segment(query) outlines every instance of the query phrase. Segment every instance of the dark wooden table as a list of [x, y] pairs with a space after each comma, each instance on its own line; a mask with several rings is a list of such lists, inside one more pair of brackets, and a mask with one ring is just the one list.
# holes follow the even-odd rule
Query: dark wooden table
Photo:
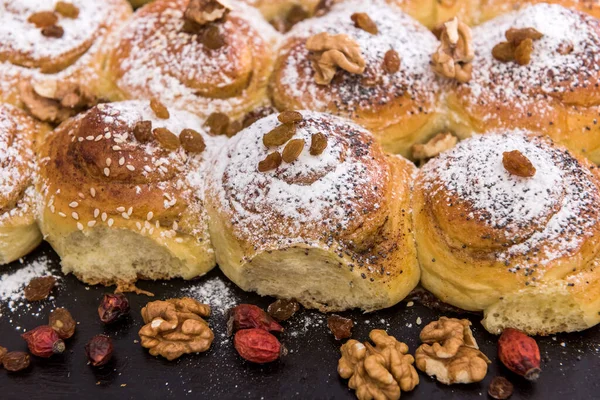
[[[46, 323], [49, 312], [56, 306], [67, 307], [79, 323], [75, 336], [67, 342], [68, 348], [65, 354], [48, 359], [32, 358], [32, 366], [26, 373], [14, 374], [0, 371], [0, 399], [135, 399], [201, 398], [206, 399], [289, 399], [353, 399], [354, 394], [336, 372], [340, 344], [334, 340], [326, 325], [326, 317], [317, 312], [303, 310], [284, 324], [286, 330], [280, 338], [291, 352], [282, 360], [266, 366], [251, 365], [239, 358], [225, 332], [226, 317], [217, 310], [209, 321], [215, 333], [215, 340], [211, 349], [205, 354], [184, 356], [173, 362], [153, 357], [135, 341], [139, 339], [137, 332], [142, 325], [140, 311], [149, 297], [129, 294], [132, 310], [131, 316], [117, 325], [105, 327], [99, 320], [96, 309], [105, 288], [85, 286], [70, 275], [62, 279], [54, 300], [34, 307], [32, 311], [17, 310], [11, 313], [5, 303], [0, 305], [0, 345], [13, 350], [25, 350], [26, 346], [15, 326], [21, 326], [30, 329]], [[538, 340], [542, 354], [542, 373], [538, 382], [530, 383], [506, 370], [496, 358], [496, 337], [487, 333], [481, 326], [477, 315], [463, 315], [473, 320], [475, 336], [481, 348], [492, 361], [486, 380], [478, 384], [445, 386], [422, 374], [420, 384], [412, 393], [402, 393], [402, 399], [486, 399], [488, 383], [498, 374], [510, 379], [515, 385], [514, 399], [600, 399], [600, 327], [581, 333], [555, 335]], [[343, 313], [356, 321], [353, 338], [365, 340], [371, 329], [382, 328], [408, 344], [413, 354], [419, 343], [418, 336], [423, 325], [441, 316], [439, 312], [417, 304], [410, 307], [404, 302], [392, 308], [371, 314]], [[102, 369], [95, 369], [87, 365], [84, 344], [97, 333], [104, 333], [115, 339], [115, 359]], [[184, 288], [200, 284], [207, 279], [227, 279], [216, 269], [198, 281], [142, 282], [139, 286], [156, 294], [156, 299], [181, 296]], [[273, 300], [244, 292], [227, 282], [237, 301], [250, 303], [265, 307]], [[45, 243], [26, 259], [25, 263], [40, 257], [49, 257], [56, 274], [60, 275], [57, 257]], [[17, 270], [23, 264], [15, 263], [2, 269], [2, 273]], [[417, 325], [420, 316], [422, 323]]]

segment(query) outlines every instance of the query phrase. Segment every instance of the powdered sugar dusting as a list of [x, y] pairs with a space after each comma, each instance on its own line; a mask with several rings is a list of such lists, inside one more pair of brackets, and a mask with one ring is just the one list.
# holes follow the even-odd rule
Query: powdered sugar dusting
[[[281, 89], [293, 97], [295, 101], [302, 101], [305, 108], [323, 111], [333, 103], [342, 112], [350, 114], [358, 112], [358, 108], [368, 108], [375, 104], [383, 104], [403, 96], [408, 97], [420, 103], [415, 112], [427, 112], [439, 89], [437, 81], [429, 65], [430, 57], [439, 43], [431, 32], [396, 7], [379, 0], [368, 0], [362, 1], [352, 0], [336, 5], [323, 17], [310, 19], [297, 24], [286, 36], [286, 42], [303, 39], [281, 56], [285, 61], [279, 84], [284, 85]], [[366, 69], [364, 75], [340, 74], [340, 80], [325, 87], [316, 85], [308, 51], [304, 44], [306, 38], [321, 32], [327, 32], [333, 35], [346, 34], [358, 43], [366, 63]], [[354, 26], [351, 14], [365, 12], [378, 26], [378, 34], [374, 35]], [[391, 49], [396, 50], [401, 60], [401, 66], [398, 72], [390, 74], [383, 71], [383, 60], [386, 52]], [[372, 85], [365, 81], [373, 81]], [[307, 101], [307, 92], [310, 96]]]
[[[421, 171], [421, 176], [424, 181], [424, 190], [431, 190], [431, 196], [435, 196], [440, 189], [447, 197], [439, 197], [450, 203], [450, 196], [457, 196], [461, 202], [467, 203], [473, 211], [468, 217], [477, 219], [486, 225], [504, 232], [514, 240], [496, 253], [497, 259], [510, 261], [513, 257], [526, 256], [537, 259], [542, 264], [575, 253], [583, 241], [593, 233], [598, 221], [598, 210], [600, 203], [600, 195], [596, 179], [589, 170], [564, 150], [555, 146], [545, 139], [535, 137], [527, 138], [527, 132], [515, 131], [505, 134], [491, 133], [463, 141], [452, 150], [441, 155], [427, 164]], [[502, 162], [503, 152], [518, 150], [530, 160], [536, 169], [536, 174], [529, 179], [511, 175], [504, 167]]]
[[210, 306], [213, 313], [217, 312], [218, 313], [224, 314], [231, 308], [237, 304], [237, 299], [233, 291], [230, 287], [231, 283], [226, 281], [220, 277], [216, 277], [198, 283], [196, 286], [189, 288], [182, 289], [182, 295], [191, 297], [201, 302]]
[[[213, 192], [224, 210], [232, 220], [233, 227], [244, 237], [272, 238], [290, 243], [312, 237], [333, 234], [342, 234], [344, 230], [352, 230], [361, 224], [365, 215], [379, 207], [384, 200], [383, 187], [387, 181], [389, 172], [385, 164], [380, 162], [378, 150], [374, 149], [372, 136], [363, 129], [348, 121], [328, 115], [303, 111], [304, 120], [298, 123], [294, 139], [304, 139], [306, 144], [298, 159], [290, 164], [284, 162], [278, 169], [266, 172], [258, 172], [257, 166], [271, 151], [283, 151], [283, 145], [278, 148], [266, 148], [262, 142], [263, 135], [279, 125], [276, 115], [264, 118], [238, 134], [226, 148], [227, 157], [221, 157], [209, 178], [209, 191]], [[322, 132], [327, 138], [327, 148], [320, 156], [309, 155], [311, 134]]]
[[[497, 18], [473, 29], [473, 40], [476, 55], [473, 64], [472, 80], [463, 87], [470, 92], [466, 98], [467, 104], [484, 105], [490, 102], [507, 104], [522, 111], [534, 111], [543, 115], [549, 112], [547, 103], [541, 100], [568, 95], [574, 89], [597, 85], [600, 68], [600, 23], [593, 17], [555, 5], [539, 4]], [[544, 34], [541, 39], [534, 41], [530, 64], [521, 66], [514, 62], [500, 62], [493, 57], [492, 50], [495, 45], [506, 40], [505, 33], [509, 28], [533, 28]], [[559, 49], [571, 47], [572, 51], [562, 54]], [[491, 113], [486, 118], [492, 120], [495, 116]]]

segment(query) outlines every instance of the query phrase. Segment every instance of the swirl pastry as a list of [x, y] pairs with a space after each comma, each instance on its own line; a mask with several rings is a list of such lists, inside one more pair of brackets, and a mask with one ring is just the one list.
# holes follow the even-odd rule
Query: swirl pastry
[[100, 105], [61, 124], [42, 146], [39, 191], [41, 195], [40, 226], [45, 238], [61, 257], [64, 273], [73, 273], [81, 280], [90, 284], [132, 283], [137, 279], [166, 279], [175, 277], [192, 278], [205, 273], [215, 266], [215, 259], [208, 235], [203, 204], [204, 169], [212, 153], [218, 150], [224, 139], [205, 135], [200, 118], [187, 112], [168, 109], [159, 102], [130, 101]]
[[268, 102], [266, 89], [274, 58], [273, 46], [278, 37], [277, 33], [260, 15], [257, 10], [239, 3], [231, 3], [232, 10], [218, 1], [157, 0], [139, 9], [123, 31], [111, 57], [110, 70], [123, 97], [132, 99], [160, 97], [165, 104], [180, 109], [186, 110], [205, 117], [213, 113], [223, 113], [234, 119], [240, 118], [247, 112]]
[[409, 207], [411, 182], [415, 168], [413, 164], [398, 156], [386, 155], [366, 130], [346, 120], [325, 114], [305, 111], [280, 113], [262, 119], [232, 138], [209, 177], [206, 195], [206, 204], [210, 219], [209, 227], [219, 266], [230, 279], [243, 289], [261, 294], [296, 299], [306, 306], [328, 311], [358, 308], [368, 311], [391, 306], [401, 300], [415, 287], [419, 280]]
[[582, 13], [556, 5], [538, 4], [514, 13], [505, 15], [474, 28], [472, 33], [475, 57], [472, 63], [472, 79], [466, 84], [453, 83], [447, 98], [449, 112], [450, 128], [460, 136], [467, 136], [474, 132], [483, 132], [490, 129], [521, 128], [547, 134], [572, 150], [584, 153], [594, 162], [600, 162], [600, 139], [598, 122], [600, 99], [600, 21]]
[[13, 106], [0, 103], [0, 264], [5, 264], [15, 260], [27, 254], [40, 243], [42, 238], [36, 223], [34, 214], [35, 208], [34, 204], [35, 194], [33, 181], [36, 170], [34, 150], [34, 142], [37, 136], [46, 134], [49, 129]]
[[438, 45], [436, 38], [423, 26], [394, 6], [379, 0], [358, 1], [354, 0], [333, 5], [330, 11], [323, 16], [299, 23], [288, 33], [277, 61], [271, 83], [271, 93], [274, 104], [279, 110], [298, 109], [310, 109], [348, 117], [373, 132], [386, 150], [407, 156], [413, 143], [423, 141], [441, 129], [438, 108], [439, 93], [440, 89], [429, 62]]
[[103, 71], [111, 36], [131, 14], [131, 7], [126, 0], [100, 0], [96, 1], [76, 0], [63, 1], [47, 0], [1, 0], [0, 5], [0, 100], [25, 108], [38, 118], [50, 122], [60, 122], [93, 103], [99, 98], [111, 98], [115, 90]]
[[500, 333], [503, 328], [511, 327], [535, 334], [583, 330], [600, 322], [600, 181], [597, 168], [583, 158], [572, 154], [546, 137], [531, 136], [525, 131], [516, 130], [489, 133], [464, 140], [453, 149], [430, 161], [419, 172], [416, 180], [413, 207], [415, 234], [422, 271], [422, 285], [443, 301], [464, 309], [485, 311], [483, 324], [491, 333]]

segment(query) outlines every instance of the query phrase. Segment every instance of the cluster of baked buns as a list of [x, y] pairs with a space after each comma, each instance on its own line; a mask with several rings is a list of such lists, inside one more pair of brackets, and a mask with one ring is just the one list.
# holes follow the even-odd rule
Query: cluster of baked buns
[[195, 278], [218, 266], [241, 289], [300, 301], [306, 306], [329, 312], [355, 308], [371, 311], [395, 305], [420, 283], [440, 299], [462, 309], [484, 312], [483, 325], [492, 333], [511, 326], [537, 335], [586, 329], [600, 322], [600, 174], [593, 162], [600, 162], [600, 25], [597, 2], [571, 0], [546, 2], [478, 0], [430, 1], [395, 0], [295, 1], [154, 0], [133, 12], [126, 0], [0, 0], [0, 263], [8, 263], [30, 252], [44, 238], [61, 257], [63, 270], [89, 284], [132, 285], [139, 279]]

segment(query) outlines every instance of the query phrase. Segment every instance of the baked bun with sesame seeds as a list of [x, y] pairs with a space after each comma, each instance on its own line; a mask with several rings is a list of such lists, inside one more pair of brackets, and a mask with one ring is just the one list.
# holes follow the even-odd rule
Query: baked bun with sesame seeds
[[[600, 60], [600, 21], [581, 12], [570, 10], [558, 5], [537, 4], [503, 16], [473, 28], [472, 33], [475, 57], [472, 63], [472, 77], [468, 83], [451, 83], [446, 100], [449, 112], [449, 128], [462, 137], [492, 129], [526, 129], [548, 135], [571, 150], [582, 153], [595, 163], [600, 163]], [[523, 40], [522, 53], [517, 59], [510, 49], [521, 34], [534, 36]], [[507, 35], [516, 38], [508, 42]], [[527, 41], [531, 51], [527, 56]]]
[[209, 227], [219, 266], [230, 279], [244, 290], [283, 298], [296, 299], [305, 306], [326, 311], [337, 311], [355, 308], [371, 311], [391, 306], [402, 300], [418, 283], [419, 278], [409, 205], [411, 185], [416, 167], [401, 156], [385, 154], [369, 132], [348, 120], [322, 113], [303, 111], [282, 113], [263, 118], [241, 132], [231, 140], [209, 175], [206, 194], [206, 206], [210, 217]]
[[63, 272], [74, 274], [87, 284], [128, 284], [140, 279], [194, 278], [207, 272], [215, 266], [215, 258], [208, 234], [203, 198], [204, 176], [209, 159], [224, 143], [224, 137], [212, 137], [203, 132], [202, 121], [191, 113], [168, 108], [157, 101], [127, 101], [100, 105], [61, 124], [41, 146], [39, 191], [41, 199], [38, 215], [40, 226], [45, 238], [61, 257]]
[[41, 235], [35, 220], [35, 197], [34, 180], [36, 172], [36, 160], [34, 152], [34, 144], [36, 137], [45, 135], [49, 131], [48, 127], [38, 122], [17, 108], [8, 104], [0, 103], [0, 265], [9, 263], [25, 255], [35, 248], [41, 241]]
[[235, 1], [156, 0], [137, 10], [122, 32], [113, 51], [108, 69], [124, 99], [150, 99], [158, 96], [165, 105], [192, 112], [204, 118], [215, 113], [225, 114], [232, 119], [239, 119], [251, 110], [268, 103], [267, 86], [275, 56], [275, 48], [280, 36], [264, 19], [256, 9]]
[[413, 214], [418, 255], [422, 271], [421, 284], [443, 301], [466, 310], [484, 311], [483, 325], [490, 332], [498, 334], [507, 326], [533, 334], [548, 334], [586, 329], [600, 322], [600, 183], [597, 167], [585, 159], [554, 143], [545, 136], [535, 136], [529, 132], [515, 130], [493, 132], [472, 137], [461, 142], [453, 149], [428, 162], [417, 174], [413, 196]]
[[[328, 13], [320, 17], [300, 22], [286, 36], [271, 79], [270, 90], [274, 105], [280, 110], [297, 109], [308, 109], [348, 117], [371, 131], [387, 151], [407, 156], [413, 143], [423, 142], [442, 128], [439, 108], [440, 87], [429, 62], [438, 45], [438, 41], [429, 30], [395, 6], [386, 4], [384, 0], [352, 0], [333, 5]], [[335, 61], [336, 65], [331, 68], [332, 58], [345, 53], [344, 59]]]
[[131, 5], [125, 0], [71, 0], [67, 1], [47, 0], [0, 0], [0, 101], [9, 103], [25, 109], [37, 118], [52, 123], [58, 123], [103, 99], [113, 98], [116, 94], [112, 83], [103, 68], [115, 34], [132, 14]]

